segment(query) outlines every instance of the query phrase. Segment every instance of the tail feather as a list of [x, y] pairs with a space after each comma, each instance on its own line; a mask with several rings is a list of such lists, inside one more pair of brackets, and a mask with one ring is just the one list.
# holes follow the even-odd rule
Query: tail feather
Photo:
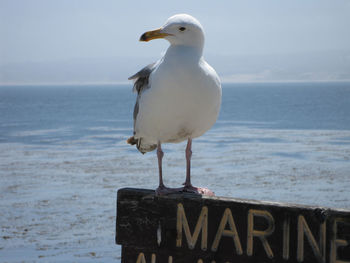
[[144, 153], [152, 151], [157, 148], [157, 144], [148, 144], [143, 142], [142, 138], [136, 138], [133, 136], [127, 139], [127, 143], [131, 145], [136, 145], [137, 149], [143, 154], [146, 154]]
[[134, 138], [134, 136], [133, 136], [129, 138], [128, 138], [126, 142], [131, 145], [133, 145], [137, 144], [137, 142], [138, 140]]

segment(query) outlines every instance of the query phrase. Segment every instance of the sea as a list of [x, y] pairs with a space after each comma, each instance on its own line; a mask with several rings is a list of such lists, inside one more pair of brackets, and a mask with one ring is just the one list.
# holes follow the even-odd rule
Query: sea
[[[136, 96], [131, 90], [131, 85], [67, 85], [63, 86], [0, 86], [0, 262], [120, 262], [121, 249], [115, 242], [116, 198], [118, 189], [128, 187], [156, 189], [158, 181], [157, 159], [154, 151], [143, 155], [125, 142], [133, 131], [132, 111]], [[193, 140], [192, 179], [194, 185], [207, 187], [220, 196], [350, 209], [350, 82], [321, 82], [317, 83], [247, 83], [223, 84], [223, 95], [221, 111], [216, 124], [203, 136]], [[179, 187], [185, 179], [185, 142], [177, 144], [164, 144], [163, 168], [165, 184], [172, 187]]]

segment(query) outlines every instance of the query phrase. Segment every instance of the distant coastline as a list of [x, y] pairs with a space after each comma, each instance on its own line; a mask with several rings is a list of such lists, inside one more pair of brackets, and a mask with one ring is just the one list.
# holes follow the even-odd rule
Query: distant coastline
[[[130, 85], [133, 83], [130, 81], [122, 81], [118, 82], [73, 82], [51, 83], [50, 82], [46, 83], [0, 83], [0, 87], [23, 86], [41, 86], [39, 87], [47, 86], [78, 86], [117, 86]], [[318, 83], [337, 83], [350, 84], [350, 79], [346, 79], [342, 80], [284, 80], [254, 81], [228, 81], [222, 80], [222, 85], [239, 84], [291, 84], [295, 83], [306, 84], [311, 83], [309, 84]]]

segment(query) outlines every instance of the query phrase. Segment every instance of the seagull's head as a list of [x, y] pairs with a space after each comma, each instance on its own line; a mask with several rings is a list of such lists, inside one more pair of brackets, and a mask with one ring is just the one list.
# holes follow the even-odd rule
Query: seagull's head
[[203, 28], [197, 19], [189, 15], [185, 14], [178, 14], [169, 18], [161, 28], [154, 30], [145, 32], [140, 38], [140, 41], [149, 41], [154, 39], [163, 38], [169, 41], [171, 45], [180, 45], [196, 47], [202, 49], [204, 44], [204, 33]]

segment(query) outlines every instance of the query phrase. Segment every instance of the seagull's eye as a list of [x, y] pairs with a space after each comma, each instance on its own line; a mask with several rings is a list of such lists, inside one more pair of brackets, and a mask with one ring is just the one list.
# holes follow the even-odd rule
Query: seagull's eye
[[179, 27], [180, 32], [181, 31], [185, 31], [187, 29], [184, 27]]

